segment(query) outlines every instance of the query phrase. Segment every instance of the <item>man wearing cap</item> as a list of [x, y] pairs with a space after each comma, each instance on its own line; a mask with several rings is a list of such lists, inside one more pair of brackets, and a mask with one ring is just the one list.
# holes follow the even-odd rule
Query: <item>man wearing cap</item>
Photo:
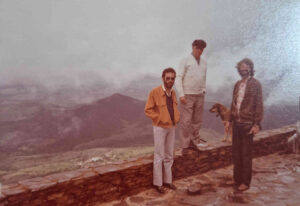
[[200, 139], [199, 131], [201, 127], [204, 102], [206, 86], [206, 79], [207, 63], [201, 56], [203, 52], [206, 47], [206, 42], [203, 40], [195, 40], [192, 44], [192, 53], [186, 57], [181, 61], [177, 70], [176, 85], [180, 101], [181, 122], [180, 123], [180, 139], [181, 147], [185, 149], [187, 148], [189, 149], [198, 150], [197, 143], [199, 143]]
[[179, 112], [177, 106], [176, 93], [172, 88], [174, 84], [176, 73], [173, 68], [166, 68], [162, 73], [162, 78], [163, 84], [155, 88], [150, 92], [145, 108], [145, 113], [152, 121], [153, 126], [154, 142], [154, 150], [153, 173], [153, 184], [156, 189], [159, 193], [165, 193], [164, 186], [175, 191], [176, 187], [172, 183], [172, 169], [174, 152], [175, 138], [175, 127], [179, 120]]

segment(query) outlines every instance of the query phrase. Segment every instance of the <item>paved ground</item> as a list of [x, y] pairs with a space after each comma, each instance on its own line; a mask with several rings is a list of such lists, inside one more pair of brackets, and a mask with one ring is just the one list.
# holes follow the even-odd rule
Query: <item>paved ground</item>
[[[274, 154], [253, 160], [253, 174], [251, 186], [249, 190], [242, 192], [237, 191], [232, 187], [226, 185], [225, 182], [231, 178], [232, 172], [232, 166], [220, 169], [178, 180], [174, 182], [178, 189], [174, 191], [168, 190], [166, 194], [160, 195], [153, 189], [142, 192], [134, 196], [127, 197], [122, 200], [99, 204], [98, 206], [184, 206], [197, 206], [208, 205], [212, 206], [243, 205], [276, 206], [296, 206], [300, 205], [300, 155], [292, 154]], [[187, 193], [187, 188], [192, 188], [195, 187], [202, 188], [200, 194], [192, 195]]]

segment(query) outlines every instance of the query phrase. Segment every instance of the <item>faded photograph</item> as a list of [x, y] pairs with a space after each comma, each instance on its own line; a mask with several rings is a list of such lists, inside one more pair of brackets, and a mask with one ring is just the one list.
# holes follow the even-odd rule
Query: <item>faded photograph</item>
[[258, 205], [274, 205], [279, 202], [289, 205], [299, 205], [300, 158], [298, 153], [300, 129], [300, 0], [198, 0], [184, 1], [130, 0], [126, 1], [90, 0], [46, 0], [0, 0], [0, 205], [206, 205], [223, 205], [239, 203]]

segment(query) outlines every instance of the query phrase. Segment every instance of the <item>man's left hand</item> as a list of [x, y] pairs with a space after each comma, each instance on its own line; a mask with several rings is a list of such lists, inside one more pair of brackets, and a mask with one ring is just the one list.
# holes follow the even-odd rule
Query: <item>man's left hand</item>
[[249, 133], [249, 134], [253, 134], [253, 135], [257, 134], [260, 130], [259, 126], [258, 125], [254, 125], [251, 129]]

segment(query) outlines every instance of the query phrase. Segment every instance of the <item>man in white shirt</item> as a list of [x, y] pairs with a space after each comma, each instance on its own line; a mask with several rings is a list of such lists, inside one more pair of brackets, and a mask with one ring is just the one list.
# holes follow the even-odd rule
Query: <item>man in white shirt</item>
[[206, 79], [207, 63], [201, 56], [203, 52], [206, 47], [206, 42], [203, 40], [195, 40], [192, 44], [192, 53], [181, 61], [177, 70], [176, 84], [176, 88], [178, 92], [180, 101], [181, 122], [180, 123], [180, 140], [182, 148], [186, 148], [198, 150], [197, 143], [199, 143], [200, 139], [199, 131], [201, 127], [204, 102], [206, 86]]

